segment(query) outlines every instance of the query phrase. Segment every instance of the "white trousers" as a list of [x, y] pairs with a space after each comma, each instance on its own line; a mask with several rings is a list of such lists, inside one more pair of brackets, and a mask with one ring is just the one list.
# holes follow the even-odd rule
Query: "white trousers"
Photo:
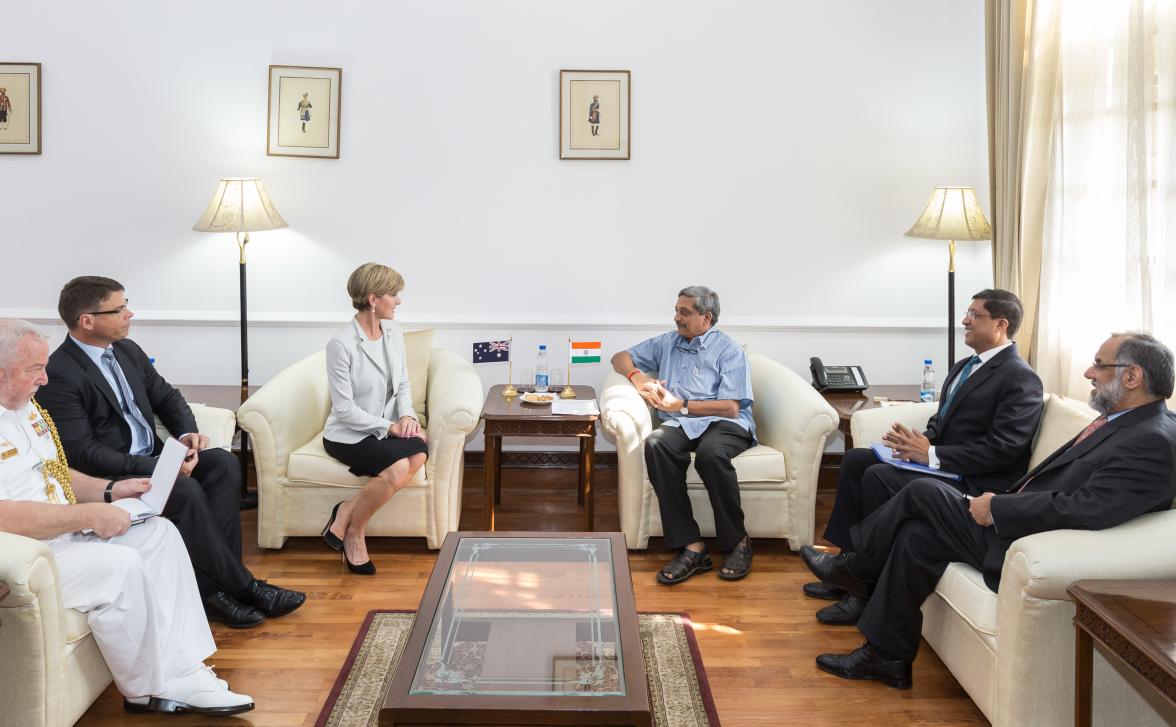
[[56, 559], [64, 606], [86, 613], [89, 625], [120, 692], [127, 697], [151, 696], [162, 692], [167, 682], [192, 670], [217, 650], [202, 607], [188, 553], [174, 525], [165, 518], [157, 517], [131, 527], [126, 534], [107, 540], [80, 534], [47, 542]]

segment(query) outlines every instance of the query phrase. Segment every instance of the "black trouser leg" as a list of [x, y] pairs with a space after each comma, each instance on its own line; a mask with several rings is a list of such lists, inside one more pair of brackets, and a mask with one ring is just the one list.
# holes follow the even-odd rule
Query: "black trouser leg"
[[888, 501], [909, 483], [927, 476], [879, 462], [871, 449], [852, 449], [845, 453], [842, 461], [834, 506], [825, 533], [825, 538], [844, 550], [853, 550], [850, 529]]
[[218, 448], [203, 450], [199, 455], [199, 462], [192, 475], [200, 484], [210, 508], [214, 524], [219, 530], [225, 543], [238, 560], [242, 555], [241, 515], [240, 511], [241, 491], [241, 462], [229, 452]]
[[644, 455], [651, 485], [657, 495], [663, 530], [663, 536], [667, 548], [677, 549], [702, 539], [699, 529], [694, 519], [686, 485], [686, 474], [694, 444], [678, 427], [662, 426], [652, 432], [645, 442]]
[[727, 422], [715, 422], [700, 436], [695, 455], [695, 467], [706, 487], [714, 515], [717, 546], [720, 551], [730, 551], [742, 540], [746, 533], [738, 481], [732, 459], [752, 445], [751, 433], [737, 425]]
[[930, 478], [921, 478], [909, 484], [888, 503], [853, 529], [854, 556], [850, 568], [855, 576], [878, 581], [857, 627], [870, 643], [895, 657], [913, 660], [918, 650], [922, 620], [921, 606], [934, 589], [950, 562], [959, 561], [981, 570], [989, 539], [995, 537], [993, 529], [980, 526], [971, 518], [967, 499], [950, 484]]
[[[214, 520], [214, 514], [199, 483], [191, 477], [182, 476], [177, 479], [163, 514], [175, 524], [186, 546], [195, 572], [197, 584], [202, 598], [221, 590], [234, 594], [242, 592], [252, 582], [252, 575], [225, 541], [222, 530]], [[237, 541], [239, 549], [240, 537], [238, 533]]]

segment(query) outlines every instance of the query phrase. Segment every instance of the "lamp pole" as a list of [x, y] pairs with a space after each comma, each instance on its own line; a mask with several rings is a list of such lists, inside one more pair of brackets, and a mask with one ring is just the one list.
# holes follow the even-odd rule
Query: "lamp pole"
[[955, 357], [955, 333], [954, 329], [955, 323], [954, 303], [955, 293], [955, 260], [956, 244], [954, 240], [949, 240], [948, 294], [948, 358], [946, 362], [945, 373], [954, 365]]

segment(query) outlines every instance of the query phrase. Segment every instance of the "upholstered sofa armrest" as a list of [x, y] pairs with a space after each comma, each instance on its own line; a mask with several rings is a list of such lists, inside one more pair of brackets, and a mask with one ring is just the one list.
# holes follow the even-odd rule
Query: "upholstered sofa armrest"
[[484, 399], [481, 381], [470, 362], [454, 352], [440, 348], [433, 348], [430, 353], [425, 404], [429, 455], [425, 466], [426, 474], [432, 485], [428, 494], [427, 516], [431, 518], [427, 540], [430, 547], [438, 549], [447, 531], [456, 530], [460, 520], [465, 443], [469, 435], [478, 425]]
[[757, 437], [760, 443], [781, 451], [784, 455], [790, 478], [798, 479], [798, 469], [814, 470], [818, 468], [826, 437], [837, 428], [838, 418], [835, 410], [806, 380], [784, 365], [763, 355], [752, 354], [750, 358], [754, 382], [753, 390], [755, 398], [753, 411], [757, 426]]
[[325, 368], [325, 352], [319, 352], [308, 356], [279, 373], [238, 408], [237, 419], [242, 429], [250, 434], [260, 490], [268, 485], [286, 482], [290, 453], [304, 445], [323, 430], [329, 408]]
[[233, 411], [226, 409], [199, 404], [189, 404], [196, 421], [199, 432], [210, 438], [210, 446], [226, 449], [230, 449], [236, 426], [236, 417]]
[[872, 443], [880, 441], [883, 434], [890, 429], [893, 423], [897, 422], [921, 432], [925, 430], [928, 421], [935, 412], [938, 405], [934, 402], [919, 402], [864, 410], [854, 413], [850, 421], [850, 434], [856, 447], [867, 447]]
[[1024, 596], [1038, 599], [1069, 600], [1065, 589], [1075, 581], [1085, 579], [1129, 579], [1176, 578], [1176, 509], [1142, 516], [1122, 525], [1104, 530], [1055, 530], [1017, 539], [1007, 552], [1003, 566], [1000, 593], [1000, 608], [1013, 607]]
[[7, 649], [20, 649], [13, 661], [5, 660], [5, 678], [29, 685], [60, 667], [60, 660], [66, 646], [66, 635], [55, 561], [49, 548], [41, 541], [0, 531], [0, 579], [8, 585], [10, 593], [0, 604], [0, 653], [9, 653]]
[[432, 442], [434, 433], [448, 432], [459, 433], [464, 438], [476, 427], [480, 418], [484, 398], [481, 381], [471, 364], [459, 355], [447, 349], [433, 348], [430, 354], [426, 400], [427, 418], [427, 432]]
[[651, 432], [653, 427], [650, 408], [637, 392], [633, 385], [623, 376], [613, 371], [606, 376], [599, 399], [601, 431], [608, 440], [617, 446], [618, 456], [642, 456], [641, 445]]
[[815, 505], [817, 478], [828, 435], [837, 428], [838, 418], [835, 410], [811, 385], [808, 380], [776, 361], [760, 354], [750, 354], [750, 360], [755, 400], [753, 411], [757, 426], [757, 437], [760, 443], [783, 453], [788, 478], [795, 484], [788, 494], [792, 501], [786, 511], [790, 520], [786, 531], [797, 534], [788, 540], [793, 550], [812, 543], [815, 524]]

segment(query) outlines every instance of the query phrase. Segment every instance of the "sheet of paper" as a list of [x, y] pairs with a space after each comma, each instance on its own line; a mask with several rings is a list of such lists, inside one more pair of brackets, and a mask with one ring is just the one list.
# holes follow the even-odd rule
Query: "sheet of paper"
[[125, 498], [114, 501], [113, 505], [127, 511], [130, 515], [133, 524], [137, 523], [159, 514], [148, 505], [138, 498]]
[[599, 411], [595, 400], [573, 400], [558, 399], [552, 402], [552, 414], [561, 415], [579, 415], [583, 416], [594, 415], [598, 415]]
[[173, 438], [169, 438], [165, 443], [154, 470], [150, 478], [152, 488], [142, 495], [140, 499], [157, 514], [162, 513], [173, 488], [188, 449], [185, 445]]

